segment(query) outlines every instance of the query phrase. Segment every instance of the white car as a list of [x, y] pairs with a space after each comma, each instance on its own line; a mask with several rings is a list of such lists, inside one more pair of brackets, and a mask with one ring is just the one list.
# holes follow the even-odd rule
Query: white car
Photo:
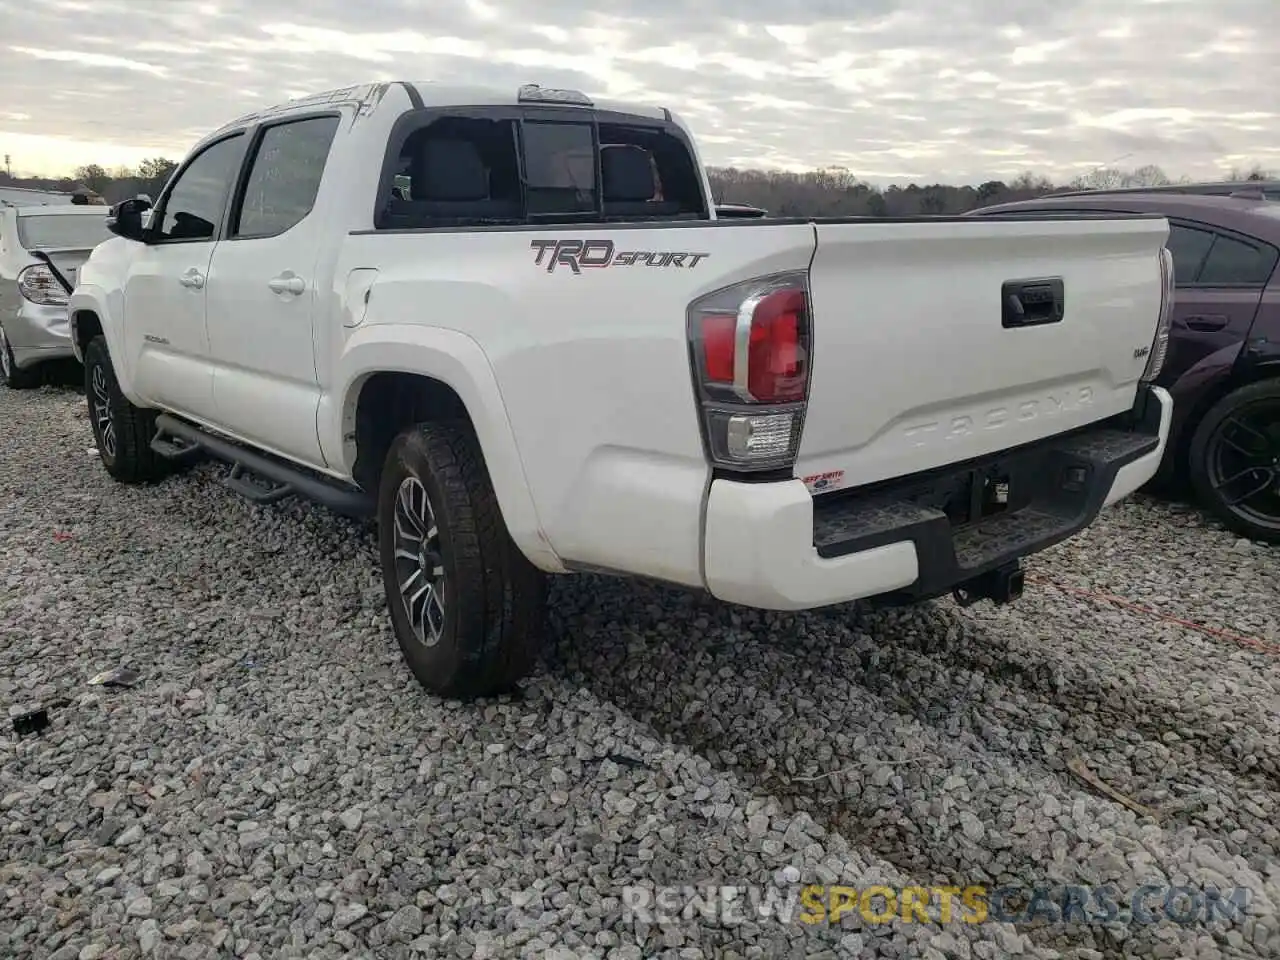
[[70, 289], [75, 285], [78, 269], [95, 245], [111, 237], [106, 226], [107, 208], [102, 206], [68, 205], [0, 206], [0, 378], [13, 390], [39, 385], [41, 364], [47, 361], [68, 358], [74, 356], [67, 316]]
[[899, 604], [947, 594], [1006, 602], [1021, 591], [1020, 559], [1074, 534], [1155, 472], [1167, 436], [1171, 399], [1152, 383], [1166, 352], [1171, 279], [1164, 218], [717, 219], [700, 157], [688, 130], [668, 109], [593, 102], [580, 93], [529, 87], [505, 92], [398, 81], [334, 91], [244, 117], [205, 137], [178, 169], [153, 209], [128, 201], [83, 269], [69, 308], [98, 448], [107, 471], [121, 482], [153, 481], [200, 451], [232, 463], [228, 484], [259, 503], [298, 493], [347, 513], [376, 516], [391, 622], [412, 671], [429, 690], [458, 697], [506, 690], [529, 669], [543, 625], [543, 574], [591, 571], [651, 577], [753, 607], [796, 610], [867, 598]]

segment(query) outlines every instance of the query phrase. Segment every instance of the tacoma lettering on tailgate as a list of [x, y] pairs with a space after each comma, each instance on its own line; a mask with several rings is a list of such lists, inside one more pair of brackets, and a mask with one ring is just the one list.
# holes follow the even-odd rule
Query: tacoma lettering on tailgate
[[545, 265], [546, 272], [551, 273], [560, 265], [567, 266], [574, 274], [580, 274], [583, 268], [605, 268], [613, 266], [637, 266], [693, 268], [701, 261], [709, 257], [709, 253], [644, 251], [616, 251], [613, 241], [605, 239], [575, 239], [545, 240], [535, 239], [530, 244], [535, 253], [535, 266]]
[[909, 425], [902, 432], [917, 447], [934, 442], [941, 442], [999, 429], [1013, 422], [1026, 422], [1042, 418], [1049, 419], [1067, 412], [1074, 412], [1093, 403], [1093, 390], [1089, 386], [1028, 400], [1016, 404], [996, 407], [977, 414], [955, 416], [947, 420], [933, 421]]

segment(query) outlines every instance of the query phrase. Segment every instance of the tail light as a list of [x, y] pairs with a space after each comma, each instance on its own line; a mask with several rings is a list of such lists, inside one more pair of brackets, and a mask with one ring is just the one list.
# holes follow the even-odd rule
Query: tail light
[[49, 306], [66, 306], [69, 301], [69, 296], [45, 263], [29, 265], [17, 274], [17, 287], [22, 297], [35, 304]]
[[690, 304], [687, 319], [694, 378], [699, 400], [708, 455], [713, 464], [736, 470], [764, 470], [790, 466], [795, 460], [807, 400], [810, 366], [811, 326], [806, 274], [786, 273], [746, 281], [708, 294]]
[[1166, 247], [1162, 247], [1159, 256], [1161, 272], [1162, 288], [1161, 307], [1155, 336], [1147, 364], [1141, 379], [1148, 383], [1154, 381], [1161, 372], [1167, 357], [1174, 304], [1175, 284], [1174, 265], [1171, 252]]

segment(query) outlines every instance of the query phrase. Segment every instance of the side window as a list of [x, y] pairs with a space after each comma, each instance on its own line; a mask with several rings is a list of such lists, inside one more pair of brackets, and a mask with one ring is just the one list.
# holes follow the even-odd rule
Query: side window
[[332, 143], [339, 124], [339, 117], [328, 116], [311, 118], [278, 124], [264, 130], [255, 154], [239, 209], [233, 216], [231, 236], [243, 238], [264, 238], [282, 234], [304, 219], [313, 208]]
[[1201, 268], [1214, 240], [1214, 233], [1177, 224], [1171, 224], [1169, 236], [1166, 245], [1173, 257], [1175, 284], [1181, 286], [1196, 283], [1200, 275]]
[[410, 132], [399, 146], [393, 165], [394, 176], [374, 215], [377, 229], [402, 229], [478, 223], [517, 222], [523, 217], [522, 189], [514, 122], [509, 119], [488, 119], [460, 116], [440, 116]]
[[596, 149], [591, 125], [579, 123], [528, 121], [522, 125], [526, 183], [527, 210], [532, 215], [590, 213], [596, 210]]
[[663, 130], [619, 124], [601, 124], [599, 128], [602, 208], [605, 216], [627, 219], [699, 219], [705, 217], [706, 203], [703, 193], [700, 173], [686, 145], [677, 137]]
[[189, 240], [212, 239], [221, 220], [228, 194], [239, 167], [244, 147], [244, 135], [238, 134], [213, 144], [200, 153], [178, 176], [164, 204], [163, 214], [157, 237], [162, 240]]
[[1202, 285], [1265, 285], [1275, 265], [1276, 257], [1275, 251], [1268, 247], [1261, 247], [1219, 234], [1216, 238], [1202, 268], [1198, 281]]

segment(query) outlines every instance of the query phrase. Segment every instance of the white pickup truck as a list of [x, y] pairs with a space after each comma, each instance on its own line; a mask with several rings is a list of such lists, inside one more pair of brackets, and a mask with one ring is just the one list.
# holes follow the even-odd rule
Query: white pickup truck
[[113, 210], [110, 238], [84, 264], [68, 310], [99, 452], [109, 474], [126, 483], [152, 481], [203, 453], [231, 463], [230, 486], [259, 503], [302, 494], [347, 514], [376, 516], [390, 618], [411, 670], [430, 691], [467, 698], [507, 689], [529, 669], [543, 625], [544, 573], [594, 571], [650, 577], [758, 608], [797, 610], [867, 598], [898, 604], [945, 595], [1005, 602], [1021, 592], [1020, 559], [1072, 535], [1152, 476], [1163, 453], [1172, 401], [1151, 383], [1165, 356], [1172, 277], [1164, 218], [717, 219], [699, 154], [685, 127], [668, 109], [596, 103], [576, 92], [527, 87], [506, 92], [394, 81], [334, 91], [241, 118], [203, 139], [176, 171], [155, 205], [128, 200]]

